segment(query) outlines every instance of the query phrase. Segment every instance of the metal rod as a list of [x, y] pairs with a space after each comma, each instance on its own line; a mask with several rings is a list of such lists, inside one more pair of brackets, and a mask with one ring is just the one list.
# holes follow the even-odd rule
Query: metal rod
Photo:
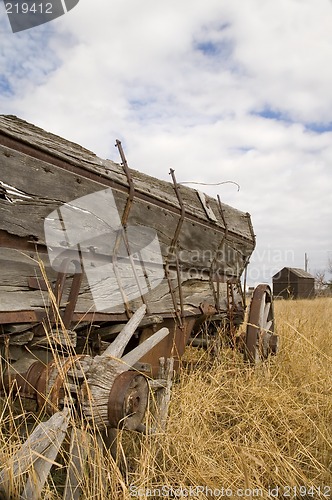
[[62, 262], [61, 266], [63, 270], [58, 272], [56, 281], [54, 285], [53, 292], [55, 299], [55, 304], [50, 304], [48, 312], [44, 319], [42, 323], [38, 325], [33, 329], [37, 337], [44, 335], [45, 331], [44, 321], [47, 319], [49, 325], [52, 326], [56, 321], [56, 315], [60, 313], [61, 302], [67, 275], [67, 270], [70, 263], [70, 258], [65, 258]]
[[72, 321], [73, 320], [73, 316], [77, 302], [81, 285], [83, 278], [83, 272], [82, 259], [81, 254], [79, 249], [80, 262], [72, 261], [75, 266], [76, 271], [81, 270], [81, 272], [76, 272], [73, 278], [71, 288], [69, 293], [68, 300], [64, 313], [63, 318], [63, 323], [65, 328], [69, 329]]
[[[128, 219], [133, 202], [135, 194], [135, 188], [130, 171], [122, 146], [121, 141], [117, 139], [116, 142], [116, 147], [118, 148], [119, 152], [122, 162], [122, 166], [126, 175], [129, 187], [129, 193], [123, 214], [122, 215], [122, 221], [123, 231], [118, 233], [114, 248], [113, 255], [117, 260], [117, 254], [119, 247], [120, 241], [122, 236], [125, 244], [129, 260], [133, 273], [143, 304], [145, 304], [147, 309], [148, 315], [149, 313], [148, 305], [145, 299], [143, 291], [136, 269], [134, 260], [131, 254], [130, 247], [126, 231]], [[125, 300], [125, 306], [129, 317], [131, 316], [127, 302]], [[119, 272], [116, 277], [121, 280]], [[123, 296], [123, 292], [121, 289], [121, 293]]]
[[122, 215], [122, 226], [126, 227], [130, 211], [134, 198], [135, 194], [135, 190], [133, 181], [124, 152], [122, 146], [121, 141], [117, 139], [116, 142], [116, 147], [118, 148], [119, 152], [122, 162], [122, 166], [127, 178], [128, 183], [129, 187], [129, 193], [124, 211]]
[[228, 228], [221, 203], [219, 195], [217, 195], [218, 205], [219, 210], [225, 229], [223, 236], [219, 245], [215, 253], [215, 255], [211, 263], [210, 272], [210, 284], [212, 289], [216, 308], [218, 312], [220, 308], [220, 281], [221, 280], [217, 279], [217, 290], [215, 290], [214, 284], [215, 266], [217, 259], [218, 254], [224, 245], [225, 241], [227, 240], [228, 234]]
[[170, 174], [172, 178], [176, 195], [179, 202], [180, 208], [181, 209], [180, 218], [178, 222], [177, 226], [173, 239], [172, 243], [172, 247], [174, 247], [177, 245], [180, 232], [185, 216], [185, 210], [183, 202], [179, 188], [175, 177], [175, 173], [174, 169], [170, 169]]
[[[179, 266], [178, 253], [178, 241], [181, 229], [184, 221], [185, 215], [185, 209], [180, 191], [176, 180], [175, 173], [174, 169], [170, 169], [170, 174], [172, 178], [176, 195], [181, 209], [180, 216], [174, 235], [171, 245], [171, 251], [175, 253], [175, 259], [177, 279], [178, 284], [180, 307], [181, 320], [180, 323], [181, 327], [183, 327], [184, 307], [183, 293], [182, 289], [181, 276], [181, 271]], [[172, 281], [168, 280], [172, 297], [172, 287], [171, 282]], [[178, 308], [175, 306], [176, 310]]]

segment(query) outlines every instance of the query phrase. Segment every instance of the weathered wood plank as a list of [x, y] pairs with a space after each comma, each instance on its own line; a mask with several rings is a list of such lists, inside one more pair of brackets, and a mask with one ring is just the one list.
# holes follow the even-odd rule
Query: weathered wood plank
[[30, 470], [25, 488], [20, 498], [32, 500], [38, 500], [42, 489], [49, 473], [51, 467], [54, 463], [56, 456], [65, 436], [69, 421], [69, 410], [64, 410], [55, 414], [46, 422], [41, 422], [32, 433], [11, 460], [0, 473], [0, 490], [6, 494], [6, 498], [11, 498], [11, 488], [17, 478]]
[[1, 181], [21, 192], [21, 197], [18, 193], [16, 198], [15, 194], [7, 195], [15, 200], [17, 198], [30, 197], [45, 203], [49, 203], [60, 204], [105, 188], [102, 183], [98, 183], [67, 171], [45, 162], [9, 148], [1, 145], [0, 150], [1, 176]]
[[91, 444], [89, 437], [86, 432], [78, 428], [73, 428], [71, 432], [71, 437], [70, 450], [69, 454], [70, 458], [63, 497], [63, 500], [80, 500], [82, 493], [82, 486], [85, 468], [89, 450], [89, 444]]
[[[0, 266], [2, 270], [2, 275], [0, 283], [0, 311], [15, 311], [30, 309], [44, 309], [49, 303], [48, 292], [28, 289], [28, 276], [42, 277], [37, 258], [31, 254], [12, 249], [0, 248]], [[213, 294], [209, 280], [209, 275], [203, 275], [193, 266], [192, 272], [182, 271], [182, 286], [185, 306], [198, 307], [203, 300], [209, 300], [213, 302]], [[157, 287], [146, 294], [145, 298], [151, 314], [157, 314], [161, 312], [171, 312], [174, 307], [169, 291], [169, 284], [165, 278]], [[107, 280], [107, 287], [104, 292], [102, 288], [105, 283], [100, 284], [100, 295], [106, 294], [105, 304], [109, 304], [108, 310], [115, 313], [124, 313], [124, 307], [122, 303], [114, 305], [116, 298], [120, 301], [118, 284], [114, 277]], [[78, 301], [76, 311], [80, 312], [96, 310], [87, 280], [84, 278]], [[123, 272], [123, 284], [125, 292], [129, 296], [134, 285], [132, 274]], [[47, 274], [53, 284], [56, 278], [56, 272], [49, 267], [47, 255], [40, 255]], [[142, 299], [138, 298], [130, 302], [135, 311], [142, 303]], [[173, 286], [178, 299], [178, 294], [174, 268], [171, 273]], [[65, 287], [63, 303], [65, 305], [69, 284]], [[225, 295], [225, 284], [220, 284], [221, 294]], [[97, 295], [99, 290], [94, 290]]]
[[[122, 186], [127, 186], [127, 182], [121, 166], [109, 160], [103, 160], [80, 146], [48, 133], [39, 128], [13, 117], [0, 116], [0, 130], [15, 139], [34, 146], [40, 150], [71, 163], [75, 163], [83, 167], [87, 170], [95, 172], [102, 179], [112, 178]], [[135, 187], [138, 193], [149, 194], [153, 203], [153, 199], [159, 200], [178, 209], [179, 204], [172, 184], [152, 177], [137, 171], [131, 170]], [[248, 239], [252, 239], [249, 225], [244, 213], [223, 204], [224, 216], [229, 230], [237, 232]], [[181, 195], [183, 199], [188, 213], [204, 221], [208, 219], [197, 195], [196, 191], [181, 185]], [[216, 200], [206, 197], [212, 209], [217, 214], [218, 226], [225, 228]]]
[[109, 355], [119, 359], [122, 355], [130, 339], [134, 333], [141, 322], [145, 314], [146, 310], [146, 306], [143, 304], [135, 313], [132, 317], [123, 328], [117, 337], [112, 343], [105, 351], [102, 355]]
[[[32, 291], [3, 291], [0, 286], [0, 312], [11, 311], [34, 310], [45, 310], [49, 302], [46, 292]], [[212, 291], [209, 282], [203, 282], [198, 280], [188, 282], [183, 284], [182, 288], [185, 310], [189, 311], [198, 307], [202, 302], [206, 301], [212, 304], [214, 300]], [[144, 296], [149, 306], [149, 312], [152, 314], [164, 314], [174, 312], [174, 306], [169, 290], [168, 283], [165, 281], [154, 290]], [[83, 313], [86, 311], [93, 312], [96, 308], [90, 293], [86, 292], [81, 294], [77, 303], [76, 312]], [[126, 312], [122, 303], [112, 306], [112, 293], [110, 293], [110, 308], [104, 311], [116, 314]], [[138, 298], [130, 302], [130, 305], [134, 311], [142, 304], [142, 300]], [[226, 295], [226, 289], [224, 284], [221, 284], [221, 304]], [[179, 305], [178, 291], [175, 287], [175, 294]]]
[[[72, 196], [65, 190], [61, 200], [49, 198], [40, 199], [35, 197], [19, 199], [12, 203], [6, 200], [0, 199], [0, 229], [19, 236], [31, 236], [40, 243], [45, 244], [44, 221], [51, 213], [64, 203], [75, 199], [76, 193]], [[167, 258], [178, 222], [178, 217], [173, 213], [159, 207], [154, 207], [144, 202], [133, 203], [128, 223], [130, 228], [133, 235], [141, 228], [141, 238], [136, 244], [142, 244], [149, 239], [148, 233], [145, 237], [143, 227], [147, 226], [157, 232], [163, 257]], [[180, 256], [185, 256], [190, 259], [192, 263], [203, 265], [207, 255], [211, 261], [224, 238], [224, 232], [220, 228], [212, 229], [199, 220], [195, 222], [184, 220], [178, 242]], [[82, 214], [77, 217], [77, 225], [82, 227], [82, 234], [81, 245], [84, 252], [84, 241], [88, 240], [87, 247], [91, 247], [91, 234], [96, 235], [96, 224], [98, 220], [95, 216], [83, 219]], [[228, 248], [227, 252], [221, 248], [219, 251], [231, 255], [231, 247], [237, 248], [242, 254], [249, 255], [253, 249], [253, 242], [245, 241], [235, 235], [229, 235], [227, 242]], [[93, 244], [95, 253], [104, 253], [109, 240], [112, 244], [111, 232], [109, 237], [94, 238]], [[113, 191], [116, 203], [119, 208], [119, 214], [123, 213], [120, 207], [124, 206], [125, 200], [123, 193]], [[59, 241], [64, 240], [64, 236], [59, 233]], [[107, 212], [106, 210], [104, 225], [107, 225]], [[130, 240], [134, 250], [135, 246], [132, 236]], [[65, 184], [71, 185], [71, 181]]]
[[165, 381], [165, 385], [158, 390], [156, 394], [157, 412], [157, 416], [158, 422], [162, 430], [165, 431], [166, 427], [171, 396], [171, 390], [173, 381], [174, 371], [174, 358], [160, 358], [159, 363], [159, 378]]

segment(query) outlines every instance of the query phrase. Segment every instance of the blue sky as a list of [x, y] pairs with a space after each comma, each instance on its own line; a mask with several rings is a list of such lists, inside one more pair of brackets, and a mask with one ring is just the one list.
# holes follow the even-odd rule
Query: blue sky
[[131, 167], [169, 181], [169, 169], [174, 168], [179, 181], [219, 182], [232, 179], [241, 185], [239, 192], [234, 185], [206, 186], [205, 191], [213, 196], [219, 194], [224, 202], [251, 213], [257, 240], [250, 278], [252, 282], [267, 281], [283, 266], [304, 267], [304, 253], [308, 252], [310, 272], [323, 271], [332, 252], [331, 222], [332, 202], [332, 2], [328, 0], [231, 0], [179, 1], [133, 0], [99, 0], [98, 4], [80, 0], [79, 4], [67, 14], [48, 24], [15, 34], [11, 33], [2, 2], [0, 2], [0, 112], [17, 115], [48, 130], [75, 141], [103, 156], [118, 160], [114, 144], [116, 138], [122, 139]]

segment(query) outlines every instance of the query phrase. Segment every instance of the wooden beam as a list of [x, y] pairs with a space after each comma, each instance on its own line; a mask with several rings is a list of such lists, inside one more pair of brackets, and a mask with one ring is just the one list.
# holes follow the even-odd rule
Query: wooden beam
[[145, 314], [146, 310], [146, 306], [144, 303], [134, 314], [123, 328], [121, 332], [106, 350], [104, 351], [103, 356], [109, 355], [117, 358], [121, 357], [129, 341], [139, 325], [143, 318]]
[[28, 472], [28, 477], [23, 492], [19, 498], [23, 500], [38, 500], [52, 466], [56, 464], [55, 460], [64, 439], [70, 419], [69, 410], [67, 409], [56, 413], [46, 422], [41, 422], [5, 467], [0, 473], [0, 492], [3, 492], [10, 499], [12, 494], [11, 489], [15, 481], [21, 476]]

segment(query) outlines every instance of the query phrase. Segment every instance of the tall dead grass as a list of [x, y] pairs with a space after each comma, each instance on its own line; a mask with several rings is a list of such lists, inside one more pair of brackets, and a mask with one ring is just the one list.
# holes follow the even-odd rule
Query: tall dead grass
[[[238, 353], [228, 349], [223, 349], [219, 359], [212, 361], [204, 351], [194, 351], [200, 360], [194, 371], [183, 368], [174, 386], [166, 432], [159, 431], [149, 434], [121, 432], [118, 445], [122, 474], [108, 452], [101, 454], [97, 436], [90, 438], [87, 467], [83, 479], [84, 499], [173, 498], [238, 498], [242, 497], [261, 498], [283, 497], [298, 498], [327, 498], [332, 495], [332, 427], [332, 298], [314, 300], [282, 301], [275, 303], [277, 328], [280, 338], [280, 347], [278, 355], [256, 369], [246, 366]], [[1, 414], [0, 449], [0, 463], [4, 463], [17, 445], [19, 427], [25, 425], [23, 415], [15, 416], [8, 406]], [[50, 479], [43, 498], [52, 499], [61, 498], [64, 468], [59, 467]], [[148, 428], [153, 425], [152, 415], [147, 415]]]

